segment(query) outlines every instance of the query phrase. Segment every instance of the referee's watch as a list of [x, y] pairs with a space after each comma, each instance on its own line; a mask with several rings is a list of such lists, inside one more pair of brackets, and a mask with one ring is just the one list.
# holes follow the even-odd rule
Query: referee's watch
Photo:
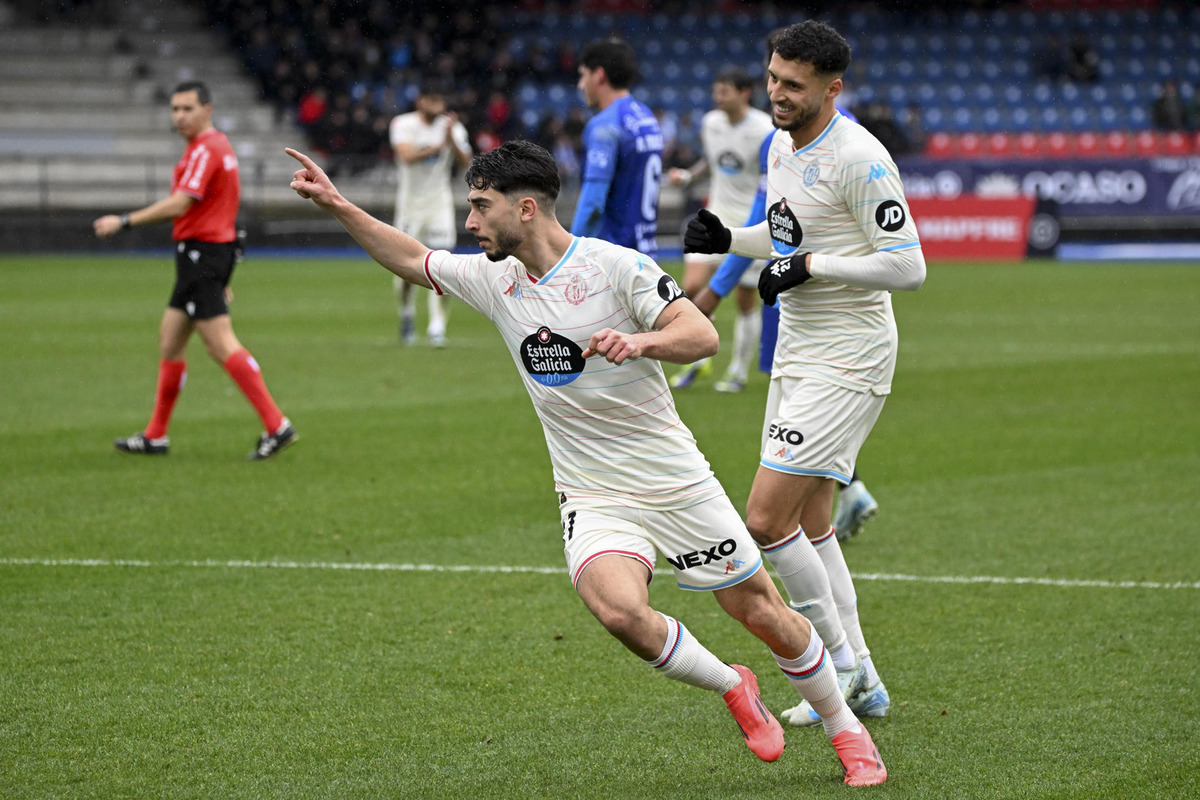
[[121, 229], [126, 229], [131, 227], [130, 215], [127, 213], [119, 216], [119, 223]]

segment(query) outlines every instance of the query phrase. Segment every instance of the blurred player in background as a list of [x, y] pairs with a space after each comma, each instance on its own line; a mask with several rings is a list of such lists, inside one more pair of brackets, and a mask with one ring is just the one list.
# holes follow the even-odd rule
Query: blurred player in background
[[[414, 111], [396, 116], [390, 123], [389, 136], [398, 170], [398, 183], [394, 221], [396, 228], [410, 232], [435, 248], [452, 250], [457, 240], [451, 177], [454, 167], [465, 168], [470, 161], [471, 149], [467, 132], [455, 113], [447, 111], [444, 89], [428, 81], [420, 88]], [[400, 337], [404, 344], [416, 343], [414, 286], [396, 277], [394, 283], [400, 320]], [[429, 317], [427, 333], [429, 344], [439, 348], [445, 344], [448, 310], [446, 299], [431, 292], [428, 296]]]
[[[685, 186], [707, 175], [711, 177], [706, 207], [721, 219], [745, 220], [754, 201], [763, 173], [760, 167], [759, 152], [765, 137], [775, 131], [769, 114], [751, 106], [753, 80], [744, 69], [734, 67], [722, 70], [713, 81], [712, 96], [715, 108], [705, 114], [701, 122], [701, 139], [704, 157], [689, 169], [672, 169], [668, 175], [668, 184]], [[744, 387], [758, 347], [762, 323], [757, 286], [758, 270], [751, 269], [743, 272], [737, 295], [739, 313], [734, 330], [732, 357], [726, 375], [713, 387], [719, 392], [739, 392]], [[722, 260], [720, 254], [686, 254], [684, 260], [684, 291], [692, 298], [705, 286]], [[673, 376], [670, 383], [673, 389], [687, 388], [698, 378], [712, 371], [711, 361], [705, 359], [684, 367]], [[760, 270], [766, 261], [758, 261]]]
[[[685, 250], [773, 258], [760, 275], [759, 289], [765, 303], [780, 302], [780, 323], [763, 435], [760, 464], [747, 506], [747, 526], [788, 590], [793, 606], [805, 613], [825, 639], [826, 631], [845, 630], [847, 647], [830, 634], [831, 654], [851, 707], [861, 716], [883, 716], [891, 704], [862, 635], [853, 583], [831, 523], [835, 483], [850, 484], [857, 454], [880, 413], [894, 374], [897, 336], [889, 291], [918, 289], [925, 278], [925, 263], [894, 162], [884, 147], [862, 127], [840, 115], [834, 104], [850, 61], [850, 49], [840, 34], [824, 23], [812, 20], [788, 27], [773, 37], [767, 84], [776, 129], [768, 155], [766, 221], [754, 226], [729, 229], [703, 208], [687, 225]], [[811, 707], [803, 704], [783, 714], [790, 724], [815, 724]], [[708, 312], [706, 299], [698, 296], [700, 310]]]
[[173, 221], [172, 237], [176, 242], [176, 282], [160, 324], [160, 362], [155, 404], [151, 419], [143, 431], [114, 441], [118, 451], [135, 454], [167, 454], [169, 447], [168, 427], [174, 404], [186, 380], [186, 348], [193, 331], [199, 332], [209, 355], [223, 367], [255, 409], [265, 427], [249, 460], [268, 459], [297, 439], [296, 429], [277, 407], [265, 385], [258, 363], [234, 335], [228, 304], [231, 297], [228, 286], [238, 257], [236, 222], [240, 199], [239, 164], [226, 135], [213, 127], [211, 93], [205, 84], [195, 81], [178, 84], [171, 97], [171, 119], [177, 131], [187, 144], [181, 159], [175, 167], [169, 196], [148, 206], [125, 214], [100, 216], [92, 225], [97, 236], [106, 240], [127, 227]]
[[680, 622], [651, 608], [648, 588], [659, 551], [672, 563], [680, 588], [712, 592], [723, 609], [770, 647], [782, 671], [818, 713], [842, 763], [845, 782], [856, 785], [883, 783], [887, 772], [869, 735], [846, 704], [821, 640], [804, 618], [788, 609], [763, 567], [760, 553], [674, 406], [660, 361], [683, 363], [715, 353], [719, 339], [711, 323], [648, 256], [602, 240], [574, 237], [557, 222], [554, 205], [560, 189], [557, 165], [547, 150], [526, 141], [513, 141], [475, 157], [466, 173], [471, 209], [465, 224], [484, 252], [473, 256], [430, 250], [415, 239], [376, 220], [341, 196], [322, 170], [304, 155], [288, 150], [302, 165], [291, 185], [297, 193], [332, 213], [373, 258], [402, 279], [456, 296], [489, 318], [499, 329], [543, 425], [559, 499], [565, 555], [577, 594], [606, 629], [632, 652], [667, 677], [722, 694], [750, 749], [766, 762], [778, 759], [784, 748], [783, 730], [761, 701], [753, 671], [725, 663], [701, 645]]
[[631, 96], [630, 87], [637, 78], [637, 61], [632, 47], [621, 39], [609, 38], [588, 44], [578, 58], [579, 89], [587, 106], [598, 111], [587, 123], [582, 136], [584, 155], [581, 191], [570, 231], [576, 235], [599, 238], [637, 250], [652, 257], [656, 255], [657, 215], [662, 166], [663, 139], [659, 125], [651, 110]]

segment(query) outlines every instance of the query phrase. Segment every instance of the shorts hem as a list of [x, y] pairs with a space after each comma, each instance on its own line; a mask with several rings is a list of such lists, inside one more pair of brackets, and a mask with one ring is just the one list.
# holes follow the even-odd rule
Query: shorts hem
[[834, 479], [843, 484], [849, 484], [851, 481], [851, 477], [835, 470], [825, 470], [791, 467], [770, 462], [764, 459], [760, 461], [761, 466], [782, 473], [791, 475], [817, 477]]
[[737, 585], [752, 577], [763, 565], [761, 555], [756, 560], [753, 568], [744, 571], [739, 575], [729, 580], [714, 584], [701, 586], [685, 584], [677, 579], [677, 585], [680, 589], [699, 592], [719, 590]]

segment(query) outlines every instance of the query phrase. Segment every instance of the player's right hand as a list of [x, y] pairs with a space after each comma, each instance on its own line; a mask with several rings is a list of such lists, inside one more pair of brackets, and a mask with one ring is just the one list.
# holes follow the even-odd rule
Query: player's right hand
[[336, 189], [326, 174], [310, 157], [291, 148], [285, 148], [285, 153], [299, 161], [303, 168], [294, 173], [290, 186], [299, 196], [305, 199], [310, 199], [320, 207], [329, 210], [338, 194]]
[[712, 254], [728, 252], [732, 237], [730, 231], [721, 222], [718, 217], [706, 209], [701, 209], [695, 216], [689, 219], [684, 236], [684, 253], [701, 253]]

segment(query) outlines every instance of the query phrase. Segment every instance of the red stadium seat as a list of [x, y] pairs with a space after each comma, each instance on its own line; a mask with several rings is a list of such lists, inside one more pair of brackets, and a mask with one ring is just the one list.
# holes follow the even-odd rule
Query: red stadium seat
[[1081, 132], [1075, 138], [1075, 148], [1078, 155], [1083, 156], [1094, 156], [1100, 153], [1101, 145], [1100, 137], [1097, 134], [1090, 132]]
[[1129, 155], [1132, 150], [1132, 139], [1127, 133], [1119, 131], [1112, 131], [1105, 135], [1102, 141], [1102, 153], [1111, 156], [1120, 156]]
[[1153, 156], [1159, 154], [1159, 144], [1157, 134], [1151, 131], [1143, 131], [1138, 133], [1135, 139], [1135, 150], [1138, 156]]
[[1045, 154], [1045, 144], [1043, 139], [1035, 133], [1027, 131], [1021, 133], [1017, 136], [1016, 147], [1017, 154], [1026, 157], [1035, 157]]
[[942, 132], [937, 132], [928, 137], [925, 149], [925, 154], [930, 157], [939, 158], [944, 158], [953, 156], [956, 152], [955, 142], [953, 137], [946, 133]]
[[972, 133], [965, 133], [960, 136], [958, 141], [959, 147], [959, 154], [964, 157], [977, 157], [981, 154], [983, 147], [983, 140], [978, 134]]
[[1172, 131], [1159, 135], [1160, 151], [1167, 155], [1175, 156], [1188, 155], [1193, 152], [1193, 144], [1188, 135], [1179, 131]]
[[988, 135], [985, 146], [985, 151], [988, 156], [1011, 156], [1015, 150], [1015, 146], [1013, 141], [1009, 134], [1002, 132], [996, 132]]
[[1047, 154], [1052, 156], [1061, 157], [1074, 155], [1075, 151], [1075, 144], [1073, 139], [1067, 134], [1063, 132], [1053, 132], [1047, 136], [1045, 142]]

